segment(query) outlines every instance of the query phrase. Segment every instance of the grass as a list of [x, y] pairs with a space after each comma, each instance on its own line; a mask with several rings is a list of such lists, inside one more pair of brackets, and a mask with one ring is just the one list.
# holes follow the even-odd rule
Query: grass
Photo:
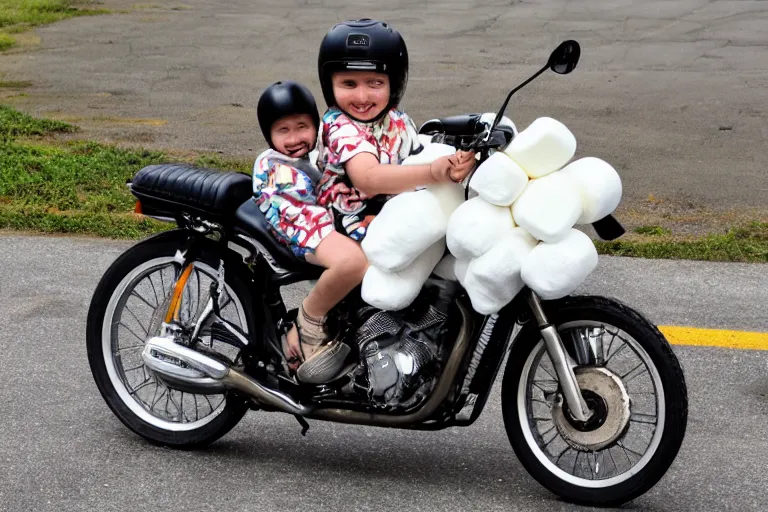
[[671, 230], [660, 226], [638, 226], [632, 232], [643, 235], [656, 236], [669, 235], [671, 234]]
[[0, 88], [23, 88], [31, 86], [33, 82], [27, 81], [4, 81], [0, 80]]
[[[86, 141], [61, 141], [57, 134], [77, 132], [77, 127], [60, 121], [37, 119], [0, 104], [0, 228], [51, 233], [85, 234], [113, 238], [136, 239], [174, 226], [133, 214], [135, 200], [124, 184], [142, 167], [156, 163], [181, 161], [200, 166], [250, 172], [252, 162], [225, 158], [218, 154], [197, 154], [189, 152], [182, 155], [171, 156], [163, 152], [123, 148]], [[726, 233], [695, 237], [676, 235], [670, 229], [656, 225], [642, 225], [633, 229], [620, 239], [612, 242], [595, 241], [600, 254], [650, 258], [707, 260], [712, 261], [768, 262], [768, 222], [746, 222], [731, 227]]]
[[133, 214], [135, 199], [124, 185], [138, 170], [148, 165], [166, 162], [182, 161], [196, 165], [249, 172], [251, 163], [223, 158], [217, 155], [194, 155], [176, 158], [157, 151], [118, 148], [114, 146], [85, 141], [62, 142], [55, 139], [54, 134], [73, 132], [78, 128], [64, 122], [36, 119], [0, 104], [0, 224], [0, 228], [54, 233], [76, 233], [115, 238], [139, 238], [161, 230], [171, 228], [170, 224], [162, 223]]
[[23, 32], [37, 26], [51, 23], [75, 16], [102, 14], [109, 11], [99, 9], [97, 10], [84, 8], [91, 2], [67, 0], [1, 0], [0, 5], [0, 52], [15, 46], [16, 41], [11, 34]]
[[36, 119], [7, 106], [0, 105], [0, 141], [6, 141], [21, 136], [44, 135], [59, 132], [72, 132], [77, 130], [76, 127], [60, 121], [41, 119]]
[[608, 242], [600, 241], [594, 242], [599, 253], [609, 255], [663, 259], [685, 259], [715, 261], [758, 262], [768, 263], [768, 223], [752, 222], [745, 225], [732, 228], [725, 234], [711, 234], [705, 237], [693, 238], [679, 238], [668, 234], [659, 235], [653, 232], [647, 239], [637, 239], [619, 240]]

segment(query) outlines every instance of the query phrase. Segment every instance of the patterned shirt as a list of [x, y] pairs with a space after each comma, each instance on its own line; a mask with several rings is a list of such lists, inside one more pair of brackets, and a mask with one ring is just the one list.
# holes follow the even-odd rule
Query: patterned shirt
[[331, 108], [322, 117], [318, 167], [324, 171], [317, 190], [318, 204], [329, 206], [334, 211], [338, 230], [359, 241], [364, 238], [368, 225], [387, 197], [377, 196], [374, 202], [362, 192], [354, 188], [344, 168], [345, 163], [360, 153], [371, 153], [383, 164], [398, 164], [413, 152], [417, 152], [421, 147], [416, 126], [409, 116], [403, 112], [393, 109], [376, 122], [366, 123], [354, 121], [337, 108]]
[[314, 189], [322, 174], [313, 166], [311, 158], [291, 158], [274, 150], [269, 149], [258, 156], [254, 164], [253, 173], [254, 198], [267, 219], [273, 233], [279, 240], [288, 245], [296, 256], [303, 256], [308, 252], [313, 252], [322, 239], [334, 230], [332, 215], [325, 206], [317, 206], [317, 200]]

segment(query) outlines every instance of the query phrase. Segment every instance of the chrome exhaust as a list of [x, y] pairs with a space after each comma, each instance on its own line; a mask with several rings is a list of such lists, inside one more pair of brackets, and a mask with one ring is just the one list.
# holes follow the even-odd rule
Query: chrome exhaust
[[251, 377], [205, 355], [177, 344], [168, 338], [154, 337], [148, 341], [142, 353], [143, 360], [148, 367], [173, 386], [200, 390], [189, 392], [202, 393], [219, 393], [229, 389], [239, 391], [253, 398], [259, 403], [290, 414], [321, 420], [353, 424], [396, 427], [417, 424], [429, 418], [439, 407], [448, 396], [469, 346], [471, 327], [471, 319], [466, 307], [459, 303], [459, 307], [462, 317], [462, 325], [453, 349], [442, 373], [429, 399], [416, 411], [409, 414], [397, 415], [365, 412], [334, 408], [321, 408], [300, 404], [287, 395], [266, 387]]
[[208, 356], [178, 344], [167, 338], [161, 337], [153, 337], [146, 344], [142, 352], [143, 361], [160, 379], [166, 382], [172, 387], [195, 393], [206, 394], [218, 394], [230, 389], [239, 391], [253, 398], [261, 404], [295, 415], [306, 415], [311, 413], [313, 408], [302, 405], [283, 393], [266, 387], [247, 375], [232, 368]]

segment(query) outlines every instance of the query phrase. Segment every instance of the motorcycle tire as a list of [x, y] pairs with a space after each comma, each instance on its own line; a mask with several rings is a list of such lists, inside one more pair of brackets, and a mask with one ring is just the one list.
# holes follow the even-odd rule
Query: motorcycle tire
[[[525, 468], [539, 483], [552, 492], [573, 503], [591, 506], [617, 506], [644, 494], [659, 481], [671, 466], [681, 446], [686, 430], [688, 404], [687, 391], [683, 371], [671, 347], [657, 327], [631, 308], [615, 300], [593, 296], [574, 296], [557, 301], [545, 302], [544, 307], [550, 323], [557, 328], [567, 323], [583, 322], [615, 326], [631, 336], [643, 349], [654, 366], [662, 385], [664, 399], [657, 402], [663, 405], [664, 428], [653, 430], [662, 430], [661, 436], [652, 454], [636, 472], [628, 471], [626, 477], [591, 482], [569, 475], [547, 459], [546, 451], [540, 449], [531, 433], [533, 427], [527, 426], [528, 438], [524, 433], [524, 426], [536, 423], [523, 410], [525, 401], [522, 394], [529, 384], [520, 382], [530, 370], [525, 367], [534, 350], [542, 351], [542, 338], [537, 326], [530, 321], [526, 326], [527, 332], [521, 335], [510, 350], [502, 386], [502, 409], [504, 422], [509, 440], [517, 456]], [[629, 428], [614, 443], [621, 443]], [[635, 465], [640, 465], [641, 457]]]
[[[104, 339], [111, 331], [107, 314], [120, 298], [115, 296], [138, 268], [153, 261], [166, 261], [174, 256], [184, 243], [185, 235], [183, 231], [169, 231], [145, 240], [133, 246], [116, 259], [103, 276], [94, 292], [88, 314], [86, 336], [87, 354], [92, 375], [102, 396], [111, 410], [126, 427], [151, 443], [174, 448], [191, 449], [203, 447], [215, 441], [230, 431], [242, 418], [249, 408], [243, 398], [231, 393], [226, 393], [223, 404], [214, 411], [212, 406], [210, 416], [216, 415], [198, 426], [196, 420], [192, 427], [181, 425], [177, 426], [168, 421], [153, 420], [152, 412], [143, 412], [137, 401], [133, 400], [113, 368], [111, 373], [107, 366], [111, 354], [107, 354], [111, 341]], [[226, 283], [242, 305], [249, 332], [254, 332], [252, 297], [246, 285], [236, 278], [236, 272], [226, 272]], [[214, 269], [218, 269], [219, 261], [218, 256], [212, 247], [206, 247], [196, 260]]]

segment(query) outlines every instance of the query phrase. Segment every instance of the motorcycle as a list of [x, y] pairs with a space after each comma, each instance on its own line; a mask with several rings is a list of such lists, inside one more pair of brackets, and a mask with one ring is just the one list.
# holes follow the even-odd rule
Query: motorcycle
[[[431, 430], [470, 426], [480, 416], [502, 365], [506, 361], [501, 391], [502, 416], [511, 446], [527, 471], [546, 488], [570, 502], [611, 507], [633, 499], [651, 489], [672, 465], [684, 437], [687, 420], [687, 389], [682, 369], [667, 340], [651, 322], [626, 304], [600, 296], [572, 296], [545, 302], [527, 287], [497, 314], [485, 316], [475, 313], [460, 284], [431, 275], [413, 304], [403, 311], [381, 311], [364, 304], [357, 288], [329, 314], [329, 329], [350, 348], [347, 368], [332, 382], [317, 384], [300, 383], [288, 370], [279, 343], [294, 321], [297, 309], [288, 310], [280, 293], [283, 286], [317, 279], [322, 269], [299, 260], [270, 234], [265, 218], [252, 198], [251, 178], [246, 174], [178, 165], [161, 165], [142, 168], [129, 183], [140, 213], [178, 224], [176, 228], [145, 239], [124, 252], [106, 271], [95, 290], [88, 313], [86, 342], [90, 367], [99, 391], [115, 415], [132, 431], [152, 443], [181, 448], [203, 447], [229, 432], [249, 410], [294, 414], [306, 434], [309, 419], [402, 429]], [[512, 95], [547, 69], [565, 75], [575, 68], [581, 49], [574, 40], [561, 44], [537, 73], [510, 92], [492, 123], [478, 113], [428, 121], [419, 130], [433, 140], [476, 151], [481, 162], [516, 136], [514, 130], [500, 121]], [[594, 225], [600, 237], [614, 238], [624, 231], [611, 216]]]

